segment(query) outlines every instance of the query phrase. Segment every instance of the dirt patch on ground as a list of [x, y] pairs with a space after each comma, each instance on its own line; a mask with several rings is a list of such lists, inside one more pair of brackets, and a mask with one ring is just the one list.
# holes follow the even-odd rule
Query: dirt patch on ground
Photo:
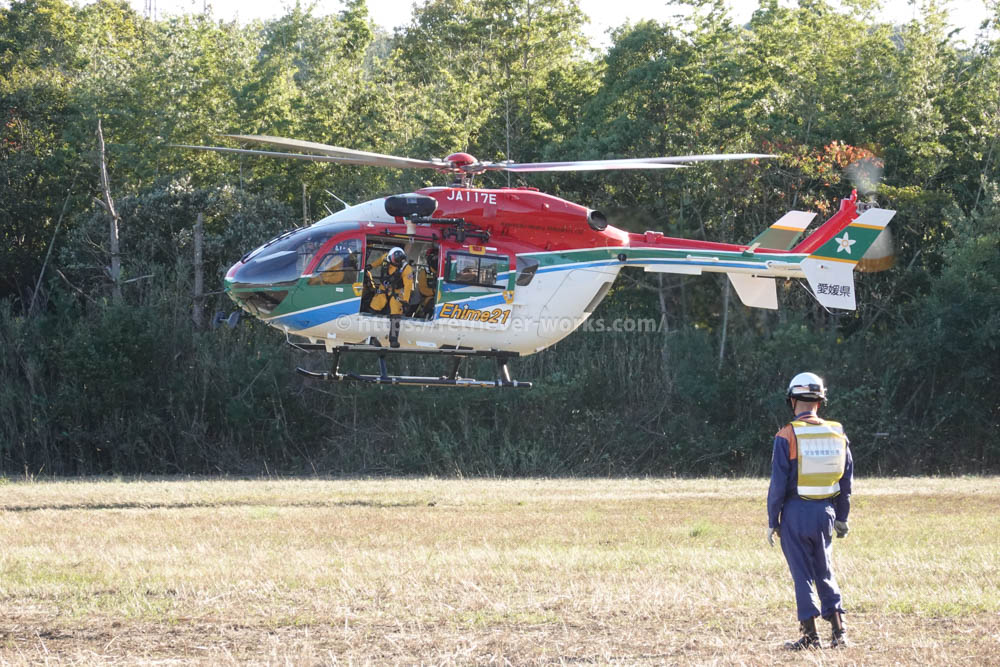
[[76, 620], [53, 618], [39, 609], [8, 612], [0, 636], [0, 659], [7, 664], [55, 663], [68, 664], [283, 664], [312, 665], [340, 663], [453, 664], [801, 664], [803, 659], [828, 664], [890, 665], [1000, 664], [1000, 619], [990, 616], [972, 622], [899, 616], [890, 618], [851, 617], [852, 648], [796, 654], [782, 650], [783, 640], [795, 638], [792, 625], [769, 619], [729, 618], [671, 618], [651, 624], [648, 619], [630, 619], [626, 613], [581, 624], [495, 625], [474, 628], [437, 624], [369, 624], [359, 627], [319, 624], [277, 627], [216, 619], [182, 619], [166, 624], [130, 623], [98, 618]]
[[835, 570], [844, 593], [853, 648], [803, 656], [782, 651], [783, 642], [797, 637], [793, 588], [780, 549], [766, 546], [765, 480], [369, 480], [59, 482], [0, 485], [0, 527], [0, 665], [5, 664], [475, 664], [815, 664], [903, 665], [1000, 664], [1000, 545], [995, 511], [1000, 479], [866, 480], [851, 516], [852, 534], [834, 547]]

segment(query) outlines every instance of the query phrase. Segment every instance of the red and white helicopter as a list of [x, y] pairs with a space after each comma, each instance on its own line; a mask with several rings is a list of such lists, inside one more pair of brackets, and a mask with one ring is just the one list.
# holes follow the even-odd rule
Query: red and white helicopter
[[[645, 271], [697, 275], [706, 272], [725, 272], [743, 303], [752, 307], [777, 309], [776, 277], [805, 279], [819, 303], [829, 308], [855, 309], [854, 269], [895, 213], [859, 202], [854, 192], [832, 217], [799, 242], [815, 213], [790, 211], [746, 245], [669, 238], [658, 232], [630, 233], [609, 225], [603, 213], [527, 187], [485, 189], [472, 186], [473, 177], [488, 171], [523, 172], [677, 168], [699, 162], [774, 157], [756, 154], [730, 154], [544, 163], [481, 162], [467, 153], [455, 153], [443, 159], [422, 160], [358, 151], [311, 142], [267, 136], [224, 135], [237, 141], [283, 149], [279, 151], [211, 146], [183, 146], [201, 150], [396, 168], [426, 168], [454, 177], [453, 185], [376, 199], [340, 210], [308, 227], [291, 230], [247, 254], [226, 273], [225, 290], [241, 308], [300, 342], [301, 349], [322, 349], [334, 355], [333, 370], [322, 373], [298, 370], [315, 378], [418, 386], [530, 387], [530, 383], [511, 380], [507, 360], [546, 349], [579, 327], [602, 301], [623, 267], [642, 267]], [[391, 318], [372, 308], [372, 286], [380, 282], [390, 249], [402, 248], [429, 293], [408, 303], [398, 328], [398, 348], [386, 347]], [[387, 372], [386, 354], [440, 354], [452, 358], [451, 370], [441, 377], [396, 376]], [[351, 351], [377, 353], [380, 372], [370, 375], [340, 372], [341, 353]], [[485, 381], [458, 376], [461, 359], [478, 356], [496, 358], [496, 376]]]

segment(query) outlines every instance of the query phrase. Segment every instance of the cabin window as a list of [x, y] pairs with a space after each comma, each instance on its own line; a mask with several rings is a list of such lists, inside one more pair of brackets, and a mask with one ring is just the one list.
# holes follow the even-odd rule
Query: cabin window
[[446, 276], [449, 282], [470, 285], [497, 288], [506, 288], [508, 283], [507, 278], [509, 271], [509, 260], [507, 256], [477, 255], [461, 253], [449, 253], [448, 259], [449, 263]]

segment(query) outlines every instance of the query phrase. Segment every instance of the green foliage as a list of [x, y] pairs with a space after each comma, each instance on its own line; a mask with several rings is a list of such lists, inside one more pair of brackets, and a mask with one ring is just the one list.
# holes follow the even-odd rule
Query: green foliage
[[[19, 0], [0, 7], [0, 382], [0, 473], [269, 472], [480, 474], [752, 474], [767, 470], [770, 437], [787, 418], [781, 390], [790, 375], [807, 368], [825, 375], [832, 389], [828, 415], [846, 422], [860, 470], [883, 473], [999, 470], [997, 366], [1000, 223], [1000, 40], [987, 31], [969, 48], [950, 41], [943, 12], [931, 5], [905, 26], [886, 25], [872, 3], [766, 2], [746, 26], [734, 26], [721, 2], [697, 1], [689, 22], [621, 25], [606, 53], [593, 53], [582, 36], [583, 15], [576, 0], [426, 0], [416, 6], [412, 23], [391, 36], [374, 32], [364, 0], [351, 0], [335, 15], [321, 17], [299, 2], [277, 19], [240, 26], [197, 15], [150, 21], [121, 1], [103, 0], [80, 8], [60, 0]], [[753, 150], [778, 154], [774, 160], [703, 166], [692, 170], [527, 176], [523, 182], [605, 211], [619, 227], [721, 241], [747, 241], [789, 209], [810, 208], [829, 215], [852, 187], [845, 168], [854, 160], [877, 155], [886, 173], [877, 198], [898, 212], [892, 224], [899, 252], [894, 270], [859, 277], [859, 311], [830, 315], [794, 284], [783, 285], [778, 313], [754, 311], [725, 299], [725, 280], [625, 273], [593, 318], [599, 322], [650, 320], [661, 325], [655, 332], [583, 331], [514, 365], [517, 376], [537, 382], [529, 392], [424, 391], [307, 384], [291, 370], [304, 361], [282, 348], [279, 334], [256, 321], [200, 332], [192, 325], [193, 221], [204, 215], [206, 286], [214, 293], [229, 265], [266, 239], [335, 203], [326, 190], [352, 203], [439, 182], [427, 174], [193, 153], [170, 144], [218, 143], [225, 133], [274, 134], [387, 153], [429, 158], [467, 149], [484, 159], [549, 160]], [[94, 131], [103, 122], [112, 192], [121, 220], [124, 303], [109, 304], [107, 214], [92, 202], [98, 194]], [[399, 361], [401, 371], [435, 375], [434, 361]], [[210, 294], [207, 312], [233, 308], [222, 294]], [[55, 246], [37, 295], [33, 291], [51, 242]]]
[[954, 238], [945, 245], [943, 268], [925, 297], [913, 303], [905, 325], [900, 332], [905, 355], [897, 355], [896, 373], [906, 388], [903, 415], [910, 428], [926, 436], [927, 444], [920, 452], [919, 463], [941, 468], [949, 467], [951, 456], [940, 447], [958, 441], [970, 442], [961, 452], [972, 466], [991, 466], [1000, 452], [994, 435], [1000, 422], [1000, 398], [990, 387], [1000, 368], [997, 333], [1000, 329], [1000, 222], [1000, 198], [996, 184], [987, 186], [985, 205], [968, 216], [953, 209]]
[[470, 150], [485, 159], [512, 159], [526, 162], [540, 158], [547, 144], [567, 133], [570, 119], [566, 112], [592, 87], [586, 76], [592, 69], [578, 58], [584, 47], [582, 28], [584, 17], [575, 0], [491, 0], [472, 2], [468, 0], [429, 0], [416, 8], [413, 24], [398, 37], [392, 63], [408, 83], [406, 101], [420, 130], [403, 148], [416, 155], [444, 155], [457, 150]]

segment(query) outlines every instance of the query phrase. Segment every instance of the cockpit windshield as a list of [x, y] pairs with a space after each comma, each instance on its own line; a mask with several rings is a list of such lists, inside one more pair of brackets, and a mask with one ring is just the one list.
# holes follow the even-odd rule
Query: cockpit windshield
[[283, 284], [296, 281], [303, 273], [320, 247], [332, 236], [341, 230], [332, 226], [306, 228], [281, 235], [252, 253], [247, 258], [244, 265], [239, 268], [233, 277], [234, 286], [245, 284], [258, 286]]

